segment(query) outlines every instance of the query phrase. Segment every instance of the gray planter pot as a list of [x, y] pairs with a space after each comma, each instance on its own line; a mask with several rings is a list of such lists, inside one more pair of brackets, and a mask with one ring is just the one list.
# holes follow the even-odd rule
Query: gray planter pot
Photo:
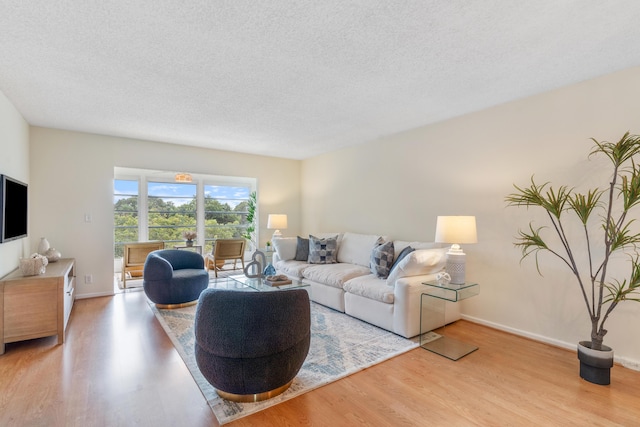
[[604, 345], [602, 350], [591, 350], [591, 341], [580, 341], [578, 347], [578, 358], [580, 361], [580, 377], [589, 382], [600, 385], [610, 385], [610, 370], [613, 366], [614, 355], [612, 349]]

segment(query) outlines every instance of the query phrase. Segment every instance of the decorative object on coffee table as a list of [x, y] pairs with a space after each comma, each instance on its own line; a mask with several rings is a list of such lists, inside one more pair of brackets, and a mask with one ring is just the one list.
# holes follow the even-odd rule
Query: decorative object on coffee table
[[264, 283], [269, 286], [276, 286], [274, 287], [290, 284], [292, 284], [292, 280], [285, 275], [265, 275], [264, 279]]
[[264, 276], [264, 270], [266, 266], [266, 258], [264, 253], [256, 249], [252, 256], [252, 261], [246, 264], [244, 271], [245, 275], [250, 278], [260, 278]]
[[195, 334], [195, 356], [198, 367], [204, 376], [216, 389], [219, 395], [228, 400], [242, 402], [256, 402], [274, 397], [287, 390], [303, 364], [309, 350], [311, 336], [310, 325], [310, 304], [307, 290], [297, 289], [279, 292], [247, 292], [223, 289], [208, 289], [202, 292], [196, 311], [194, 328]]

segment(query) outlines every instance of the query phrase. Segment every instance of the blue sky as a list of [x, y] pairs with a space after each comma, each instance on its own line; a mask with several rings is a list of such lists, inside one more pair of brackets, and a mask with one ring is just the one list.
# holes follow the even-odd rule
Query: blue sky
[[[176, 205], [180, 205], [179, 201], [172, 198], [178, 198], [185, 197], [184, 201], [187, 202], [196, 195], [197, 189], [197, 184], [186, 184], [168, 183], [148, 182], [149, 195], [162, 198], [167, 201], [171, 200]], [[250, 191], [250, 187], [211, 185], [204, 185], [205, 196], [226, 200], [230, 207], [234, 207], [242, 200], [248, 198]], [[126, 195], [134, 195], [138, 193], [138, 181], [114, 180], [114, 193]], [[114, 202], [122, 198], [121, 196], [114, 196]]]

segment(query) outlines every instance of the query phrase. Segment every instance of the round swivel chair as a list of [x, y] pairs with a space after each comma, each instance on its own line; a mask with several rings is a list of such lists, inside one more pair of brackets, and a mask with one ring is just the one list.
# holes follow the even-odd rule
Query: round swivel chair
[[204, 377], [215, 387], [218, 394], [225, 399], [238, 402], [255, 402], [271, 398], [285, 391], [291, 384], [308, 354], [310, 342], [310, 306], [308, 293], [305, 289], [277, 290], [266, 292], [249, 292], [224, 289], [206, 289], [200, 296], [195, 318], [195, 355], [197, 364]]
[[171, 249], [152, 251], [146, 258], [143, 271], [143, 288], [148, 298], [160, 308], [176, 308], [196, 304], [201, 292], [208, 287], [209, 279], [208, 273], [204, 268], [204, 261], [201, 255], [195, 252]]

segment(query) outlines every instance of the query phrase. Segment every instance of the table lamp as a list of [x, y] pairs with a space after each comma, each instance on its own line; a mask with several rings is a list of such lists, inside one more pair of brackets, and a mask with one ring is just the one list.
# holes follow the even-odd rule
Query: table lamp
[[477, 243], [477, 236], [475, 216], [438, 216], [437, 220], [435, 236], [435, 242], [452, 244], [447, 254], [447, 258], [445, 270], [450, 275], [451, 279], [450, 284], [465, 284], [465, 269], [466, 257], [459, 244], [466, 244]]
[[282, 236], [282, 232], [281, 234], [280, 229], [286, 229], [288, 224], [287, 223], [287, 214], [269, 214], [268, 216], [267, 229], [275, 229], [271, 240], [283, 237]]

